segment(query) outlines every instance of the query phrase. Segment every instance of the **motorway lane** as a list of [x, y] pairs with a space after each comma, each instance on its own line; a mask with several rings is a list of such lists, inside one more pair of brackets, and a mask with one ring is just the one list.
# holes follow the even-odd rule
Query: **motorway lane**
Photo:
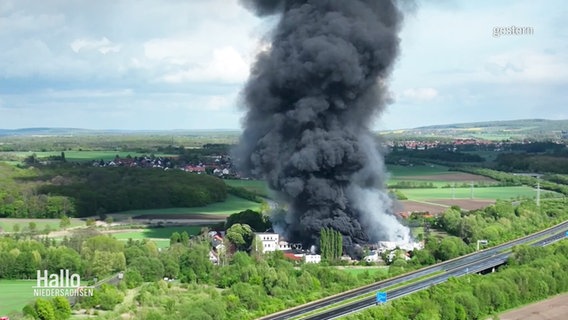
[[[432, 277], [413, 284], [395, 289], [387, 292], [387, 296], [390, 300], [398, 298], [446, 281], [450, 278], [462, 276], [468, 274], [480, 272], [502, 264], [506, 262], [511, 253], [507, 252], [505, 253], [496, 253], [494, 255], [472, 263], [454, 268], [443, 274]], [[320, 314], [305, 318], [305, 320], [326, 320], [335, 319], [376, 305], [376, 297], [371, 297], [366, 299], [330, 310]], [[566, 227], [562, 229], [555, 228], [555, 233], [549, 237], [531, 245], [533, 246], [545, 246], [566, 238]]]
[[359, 289], [355, 289], [351, 291], [294, 308], [283, 311], [260, 318], [260, 320], [282, 320], [289, 319], [317, 310], [342, 301], [373, 292], [379, 291], [384, 288], [407, 282], [434, 273], [441, 271], [446, 271], [470, 264], [481, 259], [485, 259], [499, 253], [501, 251], [509, 249], [516, 245], [529, 242], [548, 234], [556, 234], [563, 230], [568, 230], [568, 221], [550, 228], [510, 242], [472, 254], [441, 263], [418, 270], [412, 273], [385, 280]]

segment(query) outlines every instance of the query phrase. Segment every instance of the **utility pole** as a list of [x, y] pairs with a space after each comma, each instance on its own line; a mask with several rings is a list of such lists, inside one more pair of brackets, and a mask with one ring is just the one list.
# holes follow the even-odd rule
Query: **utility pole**
[[452, 185], [452, 199], [455, 199], [455, 181]]
[[471, 185], [471, 193], [470, 198], [473, 199], [474, 197], [474, 183], [472, 180]]
[[540, 183], [541, 182], [537, 181], [537, 189], [536, 204], [538, 208], [540, 205]]

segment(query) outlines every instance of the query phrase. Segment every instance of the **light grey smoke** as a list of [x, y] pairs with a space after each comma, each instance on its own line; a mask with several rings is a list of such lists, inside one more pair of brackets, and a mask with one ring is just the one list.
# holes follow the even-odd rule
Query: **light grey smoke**
[[385, 0], [242, 0], [243, 4], [258, 15], [281, 14], [280, 21], [270, 35], [271, 47], [258, 55], [243, 93], [247, 111], [244, 121], [244, 131], [236, 154], [241, 168], [250, 174], [267, 180], [269, 186], [288, 207], [284, 217], [275, 217], [274, 223], [285, 232], [290, 240], [311, 244], [317, 243], [321, 228], [327, 227], [341, 231], [346, 249], [373, 240], [398, 240], [399, 234], [407, 232], [390, 213], [392, 204], [385, 190], [385, 168], [378, 144], [369, 128], [371, 122], [390, 101], [386, 82], [399, 51], [399, 32], [402, 21], [402, 14], [393, 1]]

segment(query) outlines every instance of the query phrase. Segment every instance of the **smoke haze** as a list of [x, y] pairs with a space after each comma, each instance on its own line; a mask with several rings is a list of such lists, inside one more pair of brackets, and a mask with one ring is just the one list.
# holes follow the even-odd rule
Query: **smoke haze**
[[276, 28], [270, 32], [270, 47], [258, 55], [243, 93], [247, 111], [244, 121], [244, 129], [237, 152], [240, 168], [251, 175], [265, 179], [281, 201], [288, 205], [285, 216], [274, 219], [275, 226], [291, 240], [312, 244], [316, 243], [321, 228], [328, 227], [341, 232], [347, 249], [357, 244], [380, 240], [400, 240], [408, 237], [408, 230], [399, 223], [392, 214], [392, 202], [385, 189], [386, 176], [383, 158], [378, 143], [369, 128], [372, 121], [390, 101], [386, 83], [399, 51], [399, 33], [403, 16], [392, 0], [351, 0], [347, 1], [327, 0], [242, 0], [243, 5], [258, 15], [281, 14]]

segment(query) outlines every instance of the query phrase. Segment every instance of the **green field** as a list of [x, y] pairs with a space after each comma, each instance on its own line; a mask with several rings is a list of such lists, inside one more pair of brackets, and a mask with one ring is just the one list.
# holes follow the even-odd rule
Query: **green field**
[[441, 175], [449, 173], [448, 167], [438, 165], [420, 166], [407, 166], [391, 165], [387, 165], [387, 170], [390, 175], [390, 179], [401, 179], [405, 177], [416, 176], [437, 175]]
[[[8, 232], [12, 232], [15, 224], [19, 225], [21, 230], [28, 227], [30, 222], [36, 222], [36, 229], [41, 232], [46, 226], [50, 227], [51, 231], [60, 230], [60, 219], [28, 219], [6, 218], [0, 218], [0, 228]], [[71, 227], [80, 226], [86, 225], [84, 224], [86, 223], [79, 219], [74, 218], [70, 219], [71, 223]]]
[[[422, 200], [445, 199], [451, 199], [454, 197], [457, 199], [470, 199], [472, 194], [471, 188], [427, 188], [423, 189], [407, 189], [401, 190], [405, 196], [407, 196], [409, 200]], [[473, 199], [515, 199], [519, 197], [524, 198], [526, 197], [531, 198], [536, 197], [536, 191], [534, 188], [523, 186], [517, 187], [493, 187], [473, 188]], [[541, 196], [544, 197], [548, 194], [552, 194], [557, 195], [554, 192], [541, 190]]]
[[[66, 160], [71, 161], [79, 161], [100, 160], [102, 159], [106, 161], [114, 159], [117, 155], [122, 158], [126, 157], [129, 155], [133, 157], [137, 156], [148, 155], [148, 154], [132, 152], [110, 151], [65, 151], [65, 156]], [[12, 158], [23, 159], [34, 154], [40, 159], [45, 158], [52, 156], [60, 156], [62, 152], [0, 152], [0, 156], [8, 159]], [[167, 156], [174, 157], [178, 155], [159, 154], [155, 154], [155, 156]]]
[[203, 207], [181, 208], [152, 209], [144, 210], [133, 210], [115, 213], [110, 215], [120, 215], [120, 217], [134, 216], [152, 214], [200, 214], [223, 215], [228, 215], [249, 209], [258, 210], [260, 206], [260, 203], [253, 202], [242, 198], [231, 195], [229, 195], [225, 201], [211, 204]]
[[151, 228], [144, 229], [143, 231], [127, 231], [119, 233], [113, 234], [113, 237], [119, 240], [125, 240], [131, 239], [135, 240], [150, 239], [156, 243], [159, 248], [164, 248], [169, 247], [169, 243], [170, 239], [172, 233], [177, 232], [181, 234], [185, 230], [190, 236], [199, 234], [201, 228], [207, 226], [179, 226], [173, 227]]
[[227, 179], [223, 181], [228, 185], [234, 187], [240, 187], [244, 188], [261, 196], [266, 197], [268, 196], [269, 192], [266, 182], [259, 180], [237, 180]]
[[31, 301], [34, 300], [33, 291], [32, 287], [36, 285], [36, 280], [0, 280], [0, 317], [14, 311], [21, 311], [24, 306]]

